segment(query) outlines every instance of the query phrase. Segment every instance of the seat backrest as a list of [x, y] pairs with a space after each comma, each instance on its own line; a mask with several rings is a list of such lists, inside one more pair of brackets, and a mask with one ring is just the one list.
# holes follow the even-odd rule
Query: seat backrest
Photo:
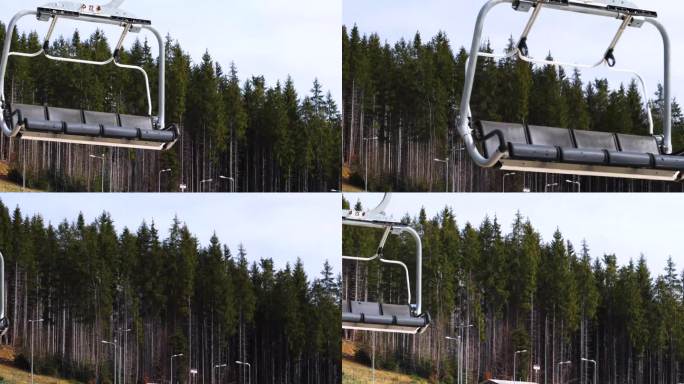
[[656, 154], [660, 154], [659, 146], [655, 137], [651, 136], [642, 136], [622, 134], [617, 134], [617, 139], [621, 150], [625, 152], [645, 153]]
[[411, 317], [411, 311], [409, 305], [387, 304], [382, 304], [382, 310], [384, 315], [392, 316], [396, 316], [402, 318], [406, 318]]
[[348, 313], [350, 312], [349, 303], [347, 300], [342, 300], [342, 312], [344, 313]]
[[[481, 131], [483, 137], [488, 135], [497, 130], [503, 134], [506, 143], [524, 144], [528, 144], [525, 128], [522, 124], [514, 123], [506, 123], [483, 121], [478, 121], [477, 125]], [[485, 156], [488, 157], [499, 149], [499, 140], [494, 137], [485, 142], [484, 145]]]
[[40, 106], [23, 104], [13, 104], [12, 108], [21, 112], [22, 119], [27, 119], [37, 121], [43, 121], [47, 120], [46, 115], [46, 110], [44, 106]]
[[613, 151], [617, 151], [617, 142], [613, 133], [579, 130], [572, 130], [577, 149], [604, 149]]
[[48, 113], [50, 121], [56, 121], [70, 123], [83, 123], [83, 116], [81, 110], [69, 109], [62, 108], [48, 107]]
[[351, 312], [356, 314], [377, 315], [377, 316], [381, 315], [379, 303], [370, 302], [352, 301], [351, 304]]
[[569, 129], [543, 126], [529, 125], [528, 128], [530, 144], [539, 145], [574, 148], [574, 144], [571, 133]]
[[111, 113], [100, 112], [90, 111], [85, 111], [83, 112], [86, 124], [102, 125], [107, 126], [119, 126], [117, 114]]
[[121, 126], [128, 128], [136, 128], [149, 130], [153, 129], [152, 123], [152, 119], [150, 117], [140, 116], [127, 115], [121, 114], [120, 116]]

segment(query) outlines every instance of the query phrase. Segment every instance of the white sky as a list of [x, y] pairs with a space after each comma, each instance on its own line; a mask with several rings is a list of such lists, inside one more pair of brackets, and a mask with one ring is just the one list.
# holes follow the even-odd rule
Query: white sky
[[[684, 217], [684, 195], [674, 194], [498, 194], [393, 194], [386, 213], [400, 220], [406, 213], [417, 217], [421, 207], [425, 207], [429, 218], [433, 217], [447, 205], [453, 208], [460, 230], [468, 222], [478, 227], [486, 216], [497, 217], [504, 233], [509, 233], [517, 210], [531, 220], [532, 224], [541, 235], [544, 242], [550, 241], [556, 228], [560, 228], [565, 240], [570, 240], [578, 250], [582, 240], [587, 240], [593, 258], [601, 257], [605, 254], [615, 253], [621, 266], [627, 264], [630, 259], [638, 260], [640, 253], [644, 254], [653, 275], [661, 274], [664, 269], [668, 255], [672, 256], [680, 275], [684, 268], [684, 250], [681, 243], [682, 233], [678, 218]], [[382, 194], [348, 194], [344, 195], [353, 205], [360, 197], [364, 208], [374, 207], [382, 200]]]
[[[464, 46], [469, 50], [477, 15], [485, 0], [344, 0], [343, 23], [350, 28], [356, 23], [362, 33], [377, 32], [381, 38], [392, 44], [401, 38], [410, 39], [419, 31], [424, 43], [441, 30], [446, 32], [454, 50]], [[567, 62], [592, 64], [600, 60], [621, 22], [608, 18], [549, 10], [542, 11], [528, 39], [531, 57], [543, 59], [550, 50], [556, 59]], [[651, 97], [655, 91], [657, 83], [662, 82], [663, 70], [662, 39], [656, 29], [650, 25], [646, 25], [641, 29], [628, 28], [615, 52], [617, 60], [616, 68], [627, 68], [635, 70], [644, 77]], [[679, 17], [684, 10], [684, 2], [669, 0], [636, 0], [640, 6], [658, 12], [660, 21], [668, 29], [672, 46], [673, 94], [681, 100], [682, 94], [679, 84], [684, 83], [684, 31], [684, 26]], [[490, 11], [482, 37], [490, 39], [496, 52], [502, 53], [511, 35], [517, 40], [529, 18], [529, 13], [511, 11], [510, 5], [502, 4]], [[608, 77], [613, 87], [620, 82], [628, 83], [631, 79], [630, 75], [594, 69], [583, 71], [583, 80]]]
[[38, 214], [56, 226], [65, 219], [73, 223], [82, 211], [87, 223], [91, 223], [104, 211], [110, 212], [119, 233], [126, 227], [135, 232], [144, 219], [149, 224], [154, 221], [162, 238], [166, 238], [174, 216], [185, 222], [202, 245], [206, 246], [215, 230], [222, 244], [227, 244], [235, 256], [239, 244], [243, 243], [248, 253], [247, 258], [251, 262], [266, 258], [272, 258], [278, 268], [283, 268], [287, 262], [294, 263], [300, 256], [311, 280], [318, 276], [326, 259], [330, 262], [337, 274], [340, 270], [341, 240], [339, 209], [339, 194], [210, 194], [202, 196], [195, 194], [0, 194], [0, 200], [13, 211], [18, 204], [24, 216]]
[[[192, 57], [194, 62], [198, 62], [206, 49], [227, 70], [231, 61], [236, 63], [242, 81], [253, 75], [264, 75], [268, 85], [274, 85], [278, 79], [283, 83], [290, 74], [301, 96], [308, 94], [315, 78], [319, 79], [325, 91], [330, 90], [339, 107], [341, 103], [341, 43], [340, 24], [342, 9], [341, 0], [259, 0], [237, 1], [205, 0], [190, 2], [179, 0], [157, 0], [135, 1], [128, 0], [121, 8], [139, 17], [151, 19], [155, 27], [164, 35], [170, 33]], [[3, 0], [0, 9], [0, 18], [6, 25], [17, 11], [47, 3], [47, 0]], [[83, 35], [90, 35], [96, 28], [94, 24], [63, 21], [63, 27], [58, 27], [56, 35], [61, 34], [70, 37], [77, 26]], [[41, 37], [45, 35], [48, 25], [27, 17], [20, 22], [20, 30], [38, 30]], [[120, 34], [120, 27], [101, 27], [107, 34], [110, 44], [115, 44]], [[152, 35], [145, 32], [151, 42], [156, 41]], [[136, 38], [129, 36], [129, 42]]]

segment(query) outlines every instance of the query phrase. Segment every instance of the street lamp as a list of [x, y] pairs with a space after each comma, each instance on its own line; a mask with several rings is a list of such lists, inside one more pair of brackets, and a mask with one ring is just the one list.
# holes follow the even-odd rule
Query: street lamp
[[117, 374], [116, 376], [117, 368], [117, 346], [116, 339], [112, 342], [104, 340], [100, 341], [104, 344], [112, 345], [114, 349], [114, 376], [113, 374], [114, 379], [114, 383], [116, 384], [117, 380]]
[[[227, 367], [227, 364], [225, 363], [221, 364], [218, 364], [214, 366], [214, 369], [218, 369], [217, 370], [224, 367]], [[218, 382], [220, 382], [220, 370], [218, 376]]]
[[[467, 358], [464, 364], [464, 343], [460, 342], [458, 347], [459, 355], [458, 383], [467, 382]], [[473, 324], [461, 324], [455, 326], [454, 329], [459, 331], [459, 333], [468, 328], [473, 327]], [[464, 338], [459, 334], [459, 340]], [[462, 373], [465, 371], [465, 375]]]
[[223, 175], [219, 176], [219, 179], [224, 180], [228, 180], [230, 183], [230, 192], [235, 192], [235, 179], [232, 177], [221, 176]]
[[[123, 384], [125, 384], [126, 378], [125, 370], [126, 368], [125, 361], [126, 363], [126, 338], [124, 334], [124, 339], [123, 337], [124, 343], [123, 348], [119, 348], [119, 353], [123, 353], [123, 358], [121, 371], [122, 371], [123, 380]], [[116, 332], [122, 332], [125, 334], [131, 331], [131, 329], [130, 328], [126, 329], [121, 329], [121, 328], [115, 331]]]
[[511, 172], [509, 173], [505, 173], [502, 177], [502, 192], [505, 192], [505, 183], [506, 177], [513, 176], [517, 174], [515, 172]]
[[365, 192], [368, 192], [368, 141], [378, 140], [378, 139], [377, 135], [376, 137], [367, 138], [363, 138], [364, 142], [364, 152], [365, 160], [364, 158], [365, 174]]
[[41, 318], [42, 319], [28, 320], [31, 325], [31, 383], [33, 384], [34, 382], [34, 329], [34, 324], [37, 322], [42, 322], [45, 320]]
[[549, 188], [556, 187], [560, 184], [557, 183], [553, 183], [549, 184], [546, 184], [545, 188], [545, 192], [548, 192], [549, 190]]
[[168, 169], [160, 170], [158, 176], [158, 191], [160, 194], [161, 190], [161, 175], [164, 173], [171, 172], [171, 170], [169, 167]]
[[564, 181], [569, 184], [573, 184], [577, 186], [577, 192], [581, 192], [581, 183], [580, 181], [568, 180], [570, 179]]
[[183, 356], [183, 354], [181, 352], [180, 354], [176, 354], [171, 356], [170, 359], [171, 366], [170, 379], [170, 384], [173, 384], [173, 360], [174, 358]]
[[536, 364], [534, 366], [533, 364], [533, 369], [535, 372], [535, 382], [538, 383], [539, 381], [539, 372], [541, 368], [540, 365]]
[[250, 363], [247, 362], [235, 361], [236, 364], [241, 365], [246, 365], [248, 368], [248, 384], [251, 384], [251, 367]]
[[562, 366], [565, 365], [570, 365], [571, 363], [571, 361], [563, 361], [558, 363], [559, 368], [559, 372], [560, 380], [561, 384], [562, 384], [563, 379], [562, 372]]
[[460, 350], [461, 350], [460, 346], [461, 336], [451, 337], [446, 335], [445, 339], [452, 341], [460, 342], [459, 343], [459, 347], [457, 351], [456, 358], [456, 363], [458, 367], [459, 370], [457, 376], [457, 382], [460, 382], [461, 364], [461, 359]]
[[90, 158], [98, 159], [102, 161], [101, 172], [102, 173], [101, 178], [101, 192], [104, 192], [104, 180], [105, 174], [104, 176], [105, 168], [105, 155], [103, 154], [100, 156], [92, 155], [91, 153]]
[[594, 379], [593, 380], [593, 384], [596, 384], [598, 379], [598, 371], [597, 362], [594, 360], [589, 359], [582, 357], [581, 360], [582, 362], [586, 362], [594, 364], [594, 370], [593, 375]]
[[525, 349], [526, 350], [519, 350], [514, 352], [513, 367], [513, 381], [516, 382], [516, 358], [518, 354], [522, 353], [526, 353], [529, 352]]
[[435, 162], [444, 163], [445, 165], [445, 170], [446, 178], [445, 184], [446, 188], [446, 192], [449, 192], [449, 159], [448, 157], [444, 159], [439, 159], [435, 158], [434, 160]]
[[203, 186], [205, 183], [209, 183], [213, 182], [213, 179], [209, 178], [211, 179], [207, 179], [200, 181], [200, 192], [203, 192]]
[[194, 383], [196, 383], [196, 375], [198, 374], [198, 370], [196, 369], [190, 369], [190, 373], [192, 376], [191, 382]]

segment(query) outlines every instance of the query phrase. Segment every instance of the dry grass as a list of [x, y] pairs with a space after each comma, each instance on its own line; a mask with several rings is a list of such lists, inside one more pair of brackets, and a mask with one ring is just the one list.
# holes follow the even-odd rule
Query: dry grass
[[[30, 372], [23, 371], [0, 363], [0, 383], [9, 384], [30, 383], [31, 381]], [[44, 376], [34, 375], [34, 384], [72, 384], [78, 382], [65, 380]]]
[[[7, 179], [9, 174], [10, 168], [7, 162], [0, 162], [0, 192], [22, 192], [22, 186], [12, 182]], [[24, 192], [40, 192], [40, 191], [27, 188]]]
[[[372, 383], [372, 371], [370, 367], [344, 359], [342, 363], [343, 377], [342, 384], [359, 384]], [[375, 370], [375, 384], [428, 384], [429, 382], [423, 379], [393, 372]]]

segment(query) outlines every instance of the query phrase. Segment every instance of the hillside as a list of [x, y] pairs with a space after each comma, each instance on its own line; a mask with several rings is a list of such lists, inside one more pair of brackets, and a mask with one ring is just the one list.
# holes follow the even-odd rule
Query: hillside
[[[342, 369], [343, 375], [342, 384], [353, 384], [372, 383], [372, 371], [370, 367], [345, 359], [342, 360]], [[409, 376], [393, 372], [379, 370], [375, 370], [375, 384], [427, 384], [428, 381], [413, 376]]]
[[[0, 347], [0, 383], [7, 384], [31, 383], [31, 377], [30, 372], [12, 366], [10, 362], [14, 360], [14, 353], [11, 347], [5, 346]], [[34, 384], [75, 384], [79, 382], [65, 380], [36, 374], [34, 377]]]

